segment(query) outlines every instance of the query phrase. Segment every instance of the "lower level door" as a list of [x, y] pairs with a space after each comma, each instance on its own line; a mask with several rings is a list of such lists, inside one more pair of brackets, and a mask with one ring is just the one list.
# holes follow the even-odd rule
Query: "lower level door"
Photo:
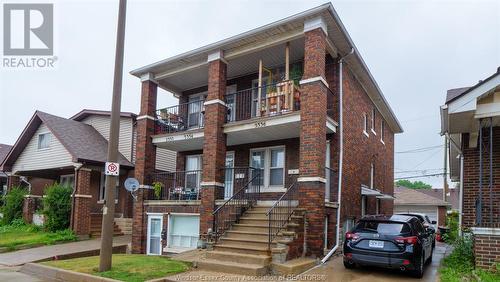
[[161, 255], [161, 250], [162, 246], [161, 241], [161, 235], [163, 223], [163, 216], [161, 215], [148, 216], [148, 222], [147, 255]]

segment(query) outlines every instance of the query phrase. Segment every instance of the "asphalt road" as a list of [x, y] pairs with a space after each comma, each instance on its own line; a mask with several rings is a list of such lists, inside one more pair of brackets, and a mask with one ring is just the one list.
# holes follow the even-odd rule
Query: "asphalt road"
[[[317, 267], [305, 273], [306, 280], [316, 276], [316, 279], [325, 281], [332, 281], [345, 282], [349, 281], [364, 282], [401, 281], [410, 281], [414, 282], [419, 281], [432, 282], [439, 281], [438, 271], [441, 261], [446, 254], [450, 252], [450, 247], [445, 244], [438, 242], [434, 251], [432, 263], [426, 266], [424, 276], [422, 279], [417, 279], [399, 271], [394, 271], [371, 267], [362, 267], [354, 269], [347, 269], [343, 266], [342, 257], [336, 257], [325, 264]], [[313, 277], [306, 277], [310, 275]]]

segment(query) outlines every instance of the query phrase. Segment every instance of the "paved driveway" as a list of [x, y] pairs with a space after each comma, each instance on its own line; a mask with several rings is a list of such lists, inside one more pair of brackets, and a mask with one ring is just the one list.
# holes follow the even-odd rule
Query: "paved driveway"
[[401, 272], [369, 267], [365, 267], [353, 269], [345, 269], [342, 261], [342, 257], [336, 257], [325, 264], [317, 267], [303, 274], [312, 275], [322, 275], [322, 277], [326, 277], [326, 281], [334, 281], [345, 282], [349, 281], [364, 282], [400, 281], [421, 281], [430, 282], [439, 281], [438, 274], [438, 268], [443, 257], [451, 251], [450, 247], [448, 245], [437, 242], [433, 255], [433, 262], [429, 265], [426, 266], [424, 276], [423, 278], [418, 280]]

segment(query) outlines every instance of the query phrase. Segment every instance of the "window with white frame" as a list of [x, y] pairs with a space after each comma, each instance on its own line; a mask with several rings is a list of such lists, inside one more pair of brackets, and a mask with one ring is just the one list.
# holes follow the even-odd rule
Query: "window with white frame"
[[50, 147], [51, 135], [51, 133], [47, 132], [46, 133], [42, 133], [38, 135], [38, 149], [45, 149]]
[[368, 124], [368, 118], [366, 113], [363, 113], [363, 133], [367, 134]]
[[254, 168], [261, 169], [263, 174], [260, 185], [262, 185], [265, 187], [277, 187], [281, 188], [284, 186], [285, 168], [285, 149], [284, 145], [279, 147], [274, 147], [254, 149], [250, 150], [250, 166]]
[[73, 188], [74, 186], [74, 175], [72, 174], [70, 175], [61, 175], [60, 178], [60, 184], [61, 186], [65, 186]]
[[385, 124], [383, 120], [381, 120], [380, 131], [381, 141], [384, 142], [384, 136], [385, 128]]
[[371, 129], [374, 134], [376, 134], [375, 127], [375, 123], [376, 111], [374, 107], [372, 110], [371, 125]]
[[[106, 175], [103, 173], [101, 173], [100, 183], [99, 190], [99, 201], [101, 201], [105, 200], [105, 188], [106, 190], [105, 183]], [[117, 182], [115, 192], [115, 202], [119, 201], [118, 200], [119, 186], [119, 181], [117, 178]]]

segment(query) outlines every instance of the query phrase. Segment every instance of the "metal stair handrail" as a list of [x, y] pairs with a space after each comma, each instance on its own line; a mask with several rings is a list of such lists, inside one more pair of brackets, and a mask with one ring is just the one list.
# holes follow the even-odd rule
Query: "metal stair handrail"
[[[228, 199], [211, 214], [214, 216], [213, 227], [213, 231], [215, 243], [217, 243], [219, 238], [233, 223], [237, 221], [243, 213], [257, 202], [260, 194], [260, 185], [261, 169], [256, 169], [249, 166], [249, 173], [252, 172], [252, 178], [249, 180]], [[254, 180], [258, 179], [258, 181]]]
[[297, 200], [298, 190], [297, 180], [296, 179], [280, 197], [270, 208], [266, 213], [266, 215], [268, 218], [268, 249], [271, 250], [271, 244], [274, 239], [282, 229], [283, 229], [290, 219], [294, 211], [294, 208], [291, 201]]

